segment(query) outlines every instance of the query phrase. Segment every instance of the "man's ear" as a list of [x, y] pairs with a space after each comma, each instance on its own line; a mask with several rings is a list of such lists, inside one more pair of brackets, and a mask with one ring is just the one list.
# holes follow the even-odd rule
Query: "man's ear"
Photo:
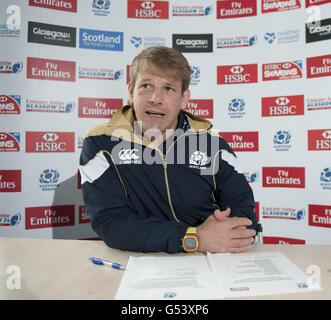
[[133, 105], [133, 87], [131, 82], [129, 82], [128, 86], [129, 100], [129, 104], [132, 105]]
[[181, 109], [184, 109], [189, 101], [190, 97], [190, 90], [188, 89], [186, 89], [183, 94], [182, 97], [182, 104]]

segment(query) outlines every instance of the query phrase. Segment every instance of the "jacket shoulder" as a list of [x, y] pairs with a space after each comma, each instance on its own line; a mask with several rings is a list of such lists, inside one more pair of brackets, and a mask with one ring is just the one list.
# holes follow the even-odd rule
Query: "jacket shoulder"
[[109, 122], [103, 122], [105, 123], [98, 124], [91, 127], [87, 132], [85, 136], [85, 138], [87, 138], [93, 136], [99, 136], [105, 134], [107, 129], [109, 126]]

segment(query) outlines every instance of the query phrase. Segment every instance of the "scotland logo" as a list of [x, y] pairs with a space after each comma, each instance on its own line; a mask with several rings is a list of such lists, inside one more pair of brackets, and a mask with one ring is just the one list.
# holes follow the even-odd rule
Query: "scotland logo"
[[322, 188], [323, 189], [327, 190], [331, 190], [331, 167], [328, 167], [323, 169], [320, 175], [320, 179], [321, 183], [320, 184]]
[[195, 85], [199, 84], [200, 80], [200, 68], [197, 66], [191, 66], [191, 80], [190, 85]]
[[242, 118], [245, 114], [244, 110], [245, 106], [245, 103], [243, 99], [237, 98], [235, 98], [231, 100], [228, 106], [229, 116], [232, 118]]
[[279, 130], [274, 136], [273, 143], [274, 141], [274, 147], [276, 150], [277, 151], [288, 151], [291, 147], [290, 143], [291, 137], [290, 133], [289, 131]]
[[138, 37], [132, 36], [130, 40], [131, 44], [136, 48], [137, 48], [141, 45], [143, 41], [142, 37]]
[[206, 165], [209, 163], [207, 154], [204, 152], [200, 151], [196, 151], [192, 153], [189, 161], [190, 165], [190, 168], [202, 169], [206, 169]]
[[108, 16], [110, 13], [109, 6], [110, 8], [110, 1], [108, 0], [93, 0], [92, 5], [92, 12], [97, 16]]
[[58, 181], [59, 183], [59, 174], [58, 170], [54, 169], [45, 169], [40, 175], [39, 179], [40, 185], [40, 189], [41, 187], [42, 191], [53, 191], [59, 186]]
[[270, 44], [272, 44], [276, 38], [276, 33], [267, 33], [264, 35], [264, 39]]

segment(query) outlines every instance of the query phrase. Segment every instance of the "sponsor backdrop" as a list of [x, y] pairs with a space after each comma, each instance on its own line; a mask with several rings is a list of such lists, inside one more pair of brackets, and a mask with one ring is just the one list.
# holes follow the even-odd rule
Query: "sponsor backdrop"
[[331, 244], [331, 0], [194, 0], [145, 1], [127, 0], [30, 0], [12, 1], [2, 0], [0, 6], [0, 122], [0, 235], [11, 237], [90, 239], [98, 237], [90, 228], [88, 216], [82, 200], [80, 182], [77, 170], [83, 137], [88, 128], [111, 117], [128, 99], [129, 66], [134, 56], [144, 48], [159, 45], [177, 48], [187, 57], [192, 67], [191, 99], [186, 108], [189, 112], [212, 121], [215, 129], [227, 140], [237, 154], [244, 172], [254, 191], [256, 202], [256, 212], [264, 230], [264, 243], [301, 244]]

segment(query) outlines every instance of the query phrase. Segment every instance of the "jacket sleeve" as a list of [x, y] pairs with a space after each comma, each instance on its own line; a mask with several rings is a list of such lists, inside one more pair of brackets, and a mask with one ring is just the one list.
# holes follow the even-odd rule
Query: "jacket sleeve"
[[218, 153], [219, 167], [217, 173], [215, 174], [216, 190], [216, 200], [220, 205], [222, 210], [225, 210], [228, 206], [231, 210], [230, 216], [243, 217], [249, 218], [252, 222], [252, 224], [249, 228], [257, 229], [257, 218], [254, 210], [255, 206], [255, 202], [252, 190], [246, 178], [240, 168], [238, 160], [234, 153], [227, 143], [224, 142], [226, 147]]
[[184, 224], [171, 221], [163, 220], [152, 215], [147, 217], [144, 213], [137, 212], [118, 175], [117, 169], [111, 159], [109, 152], [98, 148], [92, 136], [84, 139], [82, 152], [80, 158], [80, 170], [82, 181], [82, 187], [83, 199], [87, 209], [91, 222], [92, 228], [108, 246], [123, 250], [141, 252], [158, 252], [162, 251], [172, 253], [183, 252], [181, 245], [181, 239], [184, 235], [188, 226]]

